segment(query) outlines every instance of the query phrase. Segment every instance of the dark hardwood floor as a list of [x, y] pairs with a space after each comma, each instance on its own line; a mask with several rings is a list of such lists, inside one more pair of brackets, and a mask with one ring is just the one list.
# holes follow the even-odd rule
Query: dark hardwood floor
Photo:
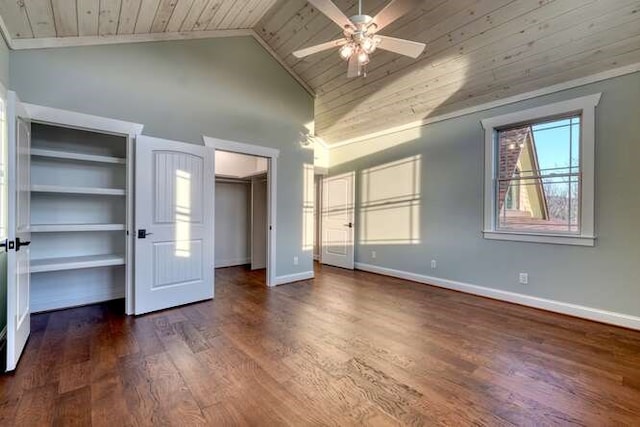
[[0, 377], [0, 425], [30, 426], [45, 425], [113, 426], [162, 425], [445, 425], [640, 425], [640, 332], [636, 332], [372, 274], [319, 267], [316, 280], [265, 289], [262, 274], [235, 267], [217, 271], [216, 300], [139, 317], [124, 317], [121, 301], [32, 316], [32, 334], [16, 373]]

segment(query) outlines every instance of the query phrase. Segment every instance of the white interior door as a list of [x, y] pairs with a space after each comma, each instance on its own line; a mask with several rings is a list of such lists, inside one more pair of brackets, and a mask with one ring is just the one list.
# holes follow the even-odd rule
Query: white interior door
[[30, 122], [15, 93], [9, 91], [7, 99], [7, 114], [8, 140], [6, 168], [2, 173], [8, 180], [2, 184], [7, 188], [7, 232], [8, 240], [4, 241], [7, 256], [7, 370], [14, 370], [22, 353], [30, 333], [30, 268], [29, 264], [30, 254], [29, 248], [30, 238]]
[[135, 313], [139, 314], [212, 298], [214, 294], [214, 230], [213, 226], [214, 206], [214, 151], [206, 147], [144, 136], [139, 136], [136, 141], [135, 202]]
[[347, 173], [341, 175], [323, 178], [322, 199], [322, 248], [321, 263], [344, 268], [354, 269], [354, 184], [355, 178], [354, 173]]
[[267, 208], [268, 200], [267, 193], [268, 189], [266, 176], [252, 179], [251, 192], [251, 269], [253, 270], [266, 268], [267, 264]]

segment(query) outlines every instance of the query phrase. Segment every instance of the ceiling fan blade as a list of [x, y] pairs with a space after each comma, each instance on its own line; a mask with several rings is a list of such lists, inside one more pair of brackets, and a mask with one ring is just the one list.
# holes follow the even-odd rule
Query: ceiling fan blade
[[348, 67], [347, 76], [348, 78], [357, 77], [360, 75], [360, 65], [357, 59], [357, 55], [352, 55], [349, 60], [348, 63]]
[[313, 46], [301, 49], [296, 51], [291, 54], [298, 58], [302, 58], [310, 55], [346, 44], [346, 39], [338, 39]]
[[373, 19], [372, 23], [375, 24], [375, 32], [380, 30], [418, 6], [422, 2], [419, 0], [391, 0]]
[[425, 49], [426, 45], [423, 43], [381, 35], [377, 35], [375, 36], [379, 41], [377, 48], [389, 51], [414, 58], [417, 58]]
[[347, 27], [354, 27], [350, 20], [332, 1], [328, 0], [308, 0], [317, 10], [321, 12], [338, 25], [343, 29]]

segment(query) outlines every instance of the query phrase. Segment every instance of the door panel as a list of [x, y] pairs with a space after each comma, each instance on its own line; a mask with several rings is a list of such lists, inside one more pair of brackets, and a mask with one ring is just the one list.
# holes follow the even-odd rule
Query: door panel
[[136, 192], [135, 201], [136, 213], [135, 278], [135, 313], [139, 314], [212, 298], [214, 294], [213, 220], [214, 198], [214, 159], [213, 150], [200, 146], [144, 136], [139, 136], [136, 142]]
[[350, 269], [354, 269], [354, 184], [355, 178], [353, 172], [341, 175], [323, 178], [322, 203], [322, 250], [321, 263]]
[[7, 114], [8, 133], [7, 172], [8, 179], [7, 186], [8, 195], [7, 212], [7, 220], [8, 238], [13, 247], [7, 252], [7, 370], [15, 369], [30, 333], [30, 251], [29, 244], [31, 239], [30, 230], [30, 151], [31, 137], [30, 122], [15, 93], [9, 91]]

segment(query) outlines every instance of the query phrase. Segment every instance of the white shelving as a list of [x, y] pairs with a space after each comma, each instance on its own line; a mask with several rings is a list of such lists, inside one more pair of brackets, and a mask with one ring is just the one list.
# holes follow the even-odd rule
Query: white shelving
[[118, 157], [78, 153], [74, 152], [68, 152], [55, 150], [34, 148], [30, 151], [32, 156], [69, 160], [92, 162], [116, 164], [126, 164], [126, 159]]
[[37, 273], [80, 269], [100, 267], [124, 265], [125, 261], [124, 255], [95, 255], [91, 256], [82, 256], [40, 259], [31, 259], [31, 273]]
[[52, 185], [43, 185], [39, 184], [31, 186], [31, 191], [37, 193], [37, 192], [48, 193], [73, 194], [98, 195], [113, 196], [122, 196], [126, 195], [126, 189], [107, 188], [85, 187], [62, 186]]
[[31, 232], [37, 233], [56, 232], [76, 232], [99, 231], [122, 231], [126, 229], [124, 224], [31, 224]]
[[49, 310], [98, 302], [121, 297], [125, 294], [127, 272], [127, 190], [128, 174], [126, 154], [128, 141], [126, 137], [37, 123], [32, 123], [31, 169], [31, 219], [32, 243], [30, 247], [31, 290], [32, 311]]

